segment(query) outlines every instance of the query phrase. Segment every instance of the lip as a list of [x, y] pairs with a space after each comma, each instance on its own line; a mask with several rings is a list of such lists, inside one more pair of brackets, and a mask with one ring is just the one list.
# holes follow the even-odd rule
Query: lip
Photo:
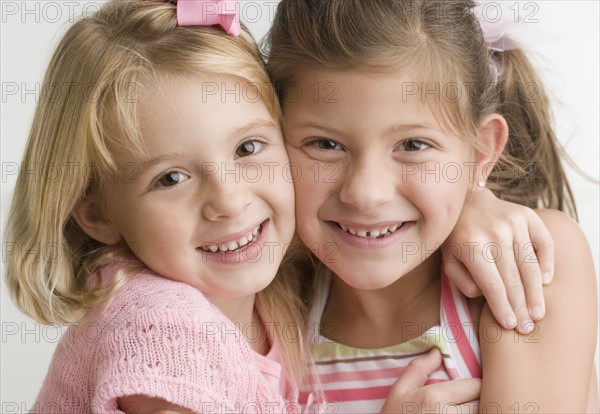
[[212, 241], [207, 242], [203, 242], [202, 245], [205, 246], [213, 244], [217, 244], [218, 245], [224, 243], [228, 243], [233, 241], [237, 241], [241, 237], [245, 236], [257, 227], [262, 226], [269, 220], [264, 220], [264, 221], [256, 223], [239, 232], [231, 234], [222, 238]]
[[401, 223], [405, 223], [401, 221], [392, 221], [382, 222], [371, 224], [367, 224], [369, 225], [349, 221], [345, 221], [334, 221], [333, 223], [343, 224], [348, 227], [351, 227], [355, 229], [364, 229], [368, 231], [378, 230], [392, 226]]
[[[202, 259], [203, 261], [230, 265], [252, 263], [256, 263], [262, 254], [270, 222], [269, 218], [260, 224], [260, 232], [257, 239], [248, 244], [242, 248], [232, 252], [206, 252], [199, 248], [195, 249], [202, 254]], [[256, 225], [249, 228], [248, 232], [256, 227]], [[239, 237], [240, 237], [248, 233], [241, 232]], [[228, 239], [223, 239], [221, 240], [225, 241]]]
[[[374, 250], [385, 248], [395, 243], [404, 236], [407, 231], [414, 226], [415, 222], [413, 221], [407, 221], [403, 222], [399, 221], [383, 222], [369, 225], [359, 224], [353, 222], [343, 221], [326, 221], [327, 226], [330, 228], [336, 237], [346, 244], [359, 249]], [[346, 232], [339, 227], [338, 223], [355, 228], [363, 228], [369, 231], [396, 224], [403, 223], [402, 226], [390, 235], [383, 238], [377, 239], [363, 238], [354, 236]]]

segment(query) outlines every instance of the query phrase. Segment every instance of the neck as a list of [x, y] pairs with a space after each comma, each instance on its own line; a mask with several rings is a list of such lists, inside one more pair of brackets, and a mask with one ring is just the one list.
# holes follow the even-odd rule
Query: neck
[[256, 295], [252, 295], [239, 298], [226, 298], [210, 296], [205, 297], [240, 329], [251, 349], [258, 353], [265, 355], [270, 348], [266, 330], [262, 321], [255, 308], [255, 303]]
[[337, 276], [333, 277], [330, 293], [322, 320], [322, 326], [337, 326], [337, 333], [333, 335], [324, 334], [332, 339], [355, 347], [374, 348], [398, 344], [419, 336], [432, 326], [439, 323], [439, 312], [441, 289], [439, 281], [440, 269], [440, 257], [436, 253], [411, 272], [401, 277], [390, 286], [375, 290], [361, 290], [355, 289], [345, 283]]

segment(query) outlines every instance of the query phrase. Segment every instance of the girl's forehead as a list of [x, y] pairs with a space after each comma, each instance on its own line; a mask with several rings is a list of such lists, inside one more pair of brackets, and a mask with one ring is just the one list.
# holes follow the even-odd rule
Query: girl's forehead
[[[427, 119], [429, 123], [449, 133], [456, 134], [466, 129], [469, 109], [474, 103], [470, 101], [473, 95], [472, 84], [451, 79], [451, 75], [436, 78], [435, 73], [425, 70], [420, 70], [412, 65], [398, 65], [390, 67], [361, 68], [357, 69], [315, 68], [306, 68], [297, 72], [293, 82], [289, 84], [284, 94], [284, 115], [287, 119], [290, 112], [297, 108], [293, 103], [297, 101], [308, 103], [314, 108], [343, 110], [348, 105], [357, 106], [368, 114], [371, 105], [382, 106], [387, 109], [396, 108], [395, 116], [399, 117], [410, 108], [410, 117], [418, 116], [422, 120]], [[360, 102], [364, 102], [364, 107], [360, 108]]]

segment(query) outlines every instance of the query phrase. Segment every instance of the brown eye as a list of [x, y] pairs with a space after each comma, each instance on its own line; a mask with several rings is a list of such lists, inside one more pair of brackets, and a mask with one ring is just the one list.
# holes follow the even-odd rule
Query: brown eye
[[244, 157], [258, 153], [262, 148], [264, 144], [258, 141], [248, 141], [241, 144], [236, 150], [236, 155], [239, 157]]
[[178, 171], [169, 171], [158, 180], [157, 186], [162, 187], [171, 187], [180, 183], [188, 179], [188, 176]]
[[318, 140], [316, 143], [319, 149], [330, 150], [340, 149], [341, 147], [340, 145], [335, 142], [336, 141], [321, 139], [323, 140]]
[[402, 151], [413, 152], [421, 151], [430, 147], [429, 146], [428, 144], [422, 141], [414, 139], [410, 139], [405, 141], [400, 144], [400, 148]]

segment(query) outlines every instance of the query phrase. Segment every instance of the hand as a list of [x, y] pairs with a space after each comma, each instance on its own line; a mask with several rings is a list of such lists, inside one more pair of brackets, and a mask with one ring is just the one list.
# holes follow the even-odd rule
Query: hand
[[138, 394], [129, 396], [119, 397], [117, 400], [118, 406], [120, 410], [127, 414], [149, 413], [158, 414], [177, 414], [192, 413], [188, 409], [169, 403], [165, 400], [158, 398], [149, 397], [145, 395]]
[[381, 411], [381, 414], [406, 412], [415, 413], [425, 412], [472, 413], [478, 412], [478, 403], [481, 387], [481, 379], [462, 379], [440, 382], [428, 385], [425, 384], [429, 376], [438, 369], [442, 362], [442, 357], [439, 349], [433, 348], [430, 352], [411, 361], [400, 377], [392, 387]]
[[550, 283], [553, 277], [554, 261], [553, 239], [538, 215], [530, 208], [497, 199], [490, 190], [485, 189], [473, 193], [469, 201], [465, 206], [455, 229], [442, 248], [445, 272], [455, 285], [468, 297], [484, 296], [494, 316], [505, 329], [515, 329], [522, 333], [527, 333], [533, 330], [533, 321], [541, 320], [545, 312], [545, 304], [541, 285]]

